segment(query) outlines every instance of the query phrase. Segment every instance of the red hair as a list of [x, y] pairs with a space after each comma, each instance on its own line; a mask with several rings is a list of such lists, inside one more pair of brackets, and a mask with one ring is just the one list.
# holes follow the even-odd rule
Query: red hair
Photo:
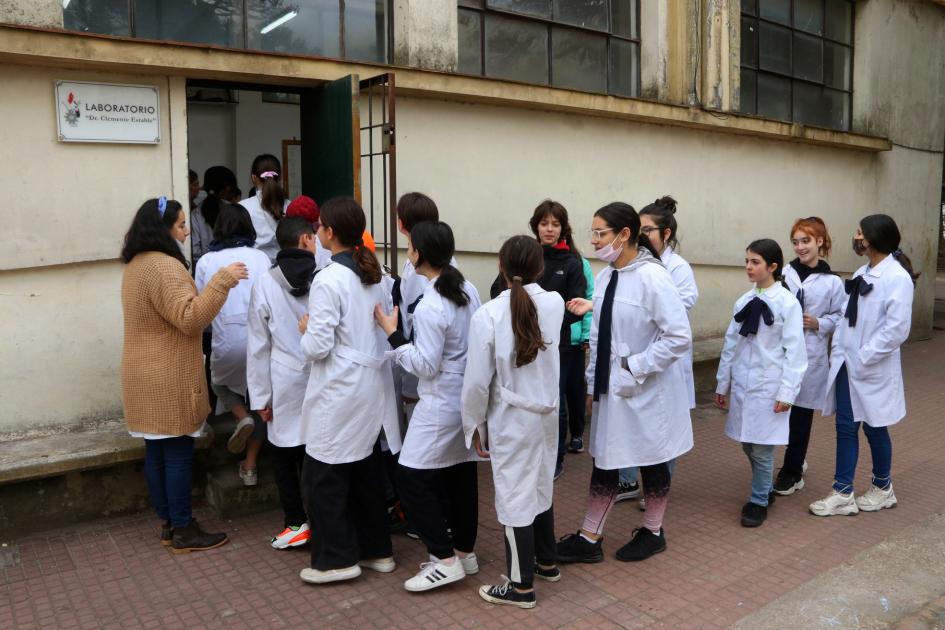
[[797, 219], [791, 228], [790, 237], [793, 241], [794, 234], [799, 230], [809, 235], [815, 240], [822, 239], [823, 243], [818, 250], [820, 256], [824, 258], [828, 257], [832, 246], [832, 242], [825, 224], [821, 218], [812, 215], [812, 217]]

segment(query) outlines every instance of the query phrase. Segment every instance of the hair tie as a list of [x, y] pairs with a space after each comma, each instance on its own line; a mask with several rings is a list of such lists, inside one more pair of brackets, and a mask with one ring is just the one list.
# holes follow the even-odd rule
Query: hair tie
[[278, 178], [279, 174], [274, 171], [266, 171], [257, 176], [259, 179], [264, 180]]
[[163, 218], [167, 207], [167, 196], [160, 196], [157, 201], [157, 207], [160, 217]]
[[523, 281], [522, 277], [520, 276], [513, 276], [512, 279], [513, 282], [517, 282], [522, 283]]
[[896, 259], [898, 259], [903, 253], [902, 248], [898, 248], [894, 251], [893, 251], [891, 255]]

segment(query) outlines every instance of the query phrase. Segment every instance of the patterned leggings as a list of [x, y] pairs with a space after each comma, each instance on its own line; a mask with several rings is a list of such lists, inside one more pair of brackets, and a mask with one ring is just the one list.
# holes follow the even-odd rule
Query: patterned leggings
[[[606, 520], [614, 504], [619, 482], [619, 469], [605, 470], [594, 466], [591, 477], [590, 490], [586, 513], [582, 530], [597, 535], [602, 535]], [[644, 517], [643, 526], [658, 534], [661, 528], [668, 500], [671, 482], [671, 478], [668, 462], [640, 467], [640, 474], [644, 495], [646, 499], [646, 512]]]

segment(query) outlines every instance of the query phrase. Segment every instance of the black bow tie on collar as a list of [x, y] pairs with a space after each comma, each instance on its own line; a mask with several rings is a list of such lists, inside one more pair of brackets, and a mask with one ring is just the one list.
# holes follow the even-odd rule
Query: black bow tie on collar
[[859, 276], [845, 281], [845, 290], [849, 297], [846, 310], [844, 316], [848, 319], [850, 328], [855, 327], [858, 313], [858, 300], [860, 296], [864, 296], [870, 293], [873, 289], [873, 285], [866, 282], [863, 276]]
[[799, 288], [797, 292], [796, 296], [801, 307], [802, 312], [806, 310], [805, 303], [805, 293], [803, 288]]
[[753, 334], [757, 334], [762, 318], [767, 326], [774, 324], [774, 317], [770, 308], [766, 302], [759, 297], [755, 296], [734, 316], [734, 320], [738, 323], [743, 323], [738, 333], [746, 337]]

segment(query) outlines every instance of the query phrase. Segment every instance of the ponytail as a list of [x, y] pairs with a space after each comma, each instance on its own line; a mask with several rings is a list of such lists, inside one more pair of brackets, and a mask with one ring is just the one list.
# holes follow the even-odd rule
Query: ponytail
[[921, 274], [914, 271], [911, 260], [902, 250], [898, 248], [890, 254], [909, 274], [915, 287], [918, 278]]
[[353, 249], [352, 255], [354, 263], [359, 267], [362, 284], [371, 285], [379, 283], [382, 275], [381, 267], [374, 253], [364, 244], [363, 237], [366, 225], [366, 220], [364, 212], [360, 205], [354, 199], [343, 197], [338, 197], [328, 200], [322, 207], [320, 213], [320, 223], [322, 227], [332, 229], [335, 236], [342, 245]]
[[281, 182], [281, 165], [277, 157], [270, 154], [261, 154], [254, 159], [251, 170], [252, 174], [260, 180], [261, 206], [266, 211], [277, 221], [283, 219], [286, 198], [286, 194]]
[[355, 248], [353, 256], [355, 262], [361, 270], [361, 275], [362, 283], [366, 285], [378, 284], [381, 280], [382, 272], [379, 262], [374, 253], [362, 242]]
[[534, 238], [522, 235], [512, 237], [504, 243], [499, 252], [501, 273], [510, 285], [510, 301], [512, 330], [515, 343], [515, 367], [522, 367], [532, 362], [537, 358], [538, 352], [546, 349], [547, 345], [543, 339], [535, 303], [524, 287], [525, 283], [535, 282], [542, 274], [544, 265], [542, 248]]
[[651, 253], [656, 260], [660, 260], [660, 255], [652, 244], [649, 239], [644, 233], [640, 232], [637, 238], [637, 245], [638, 249], [645, 249]]
[[468, 306], [470, 299], [464, 288], [465, 279], [461, 272], [450, 264], [440, 269], [440, 273], [435, 282], [434, 287], [438, 293], [455, 304], [460, 307]]

